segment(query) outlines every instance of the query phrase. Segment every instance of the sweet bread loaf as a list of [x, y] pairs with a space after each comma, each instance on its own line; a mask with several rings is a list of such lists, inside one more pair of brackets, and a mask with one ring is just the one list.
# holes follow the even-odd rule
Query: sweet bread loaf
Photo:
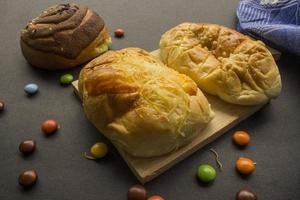
[[61, 69], [65, 69], [73, 67], [83, 63], [95, 57], [108, 50], [108, 46], [111, 40], [103, 19], [97, 14], [85, 6], [84, 5], [70, 4], [60, 4], [51, 7], [42, 12], [39, 16], [31, 21], [21, 32], [21, 48], [24, 56], [30, 64], [36, 67], [52, 70]]
[[225, 101], [235, 104], [246, 105], [255, 105], [263, 103], [279, 95], [281, 91], [281, 79], [279, 71], [275, 62], [270, 52], [261, 41], [254, 41], [248, 37], [231, 29], [218, 25], [213, 24], [191, 23], [182, 23], [163, 34], [160, 41], [160, 52], [163, 62], [168, 66], [191, 77], [203, 91], [218, 96]]
[[119, 51], [110, 51], [96, 58], [87, 64], [81, 71], [79, 79], [79, 92], [82, 98], [84, 110], [89, 120], [108, 138], [116, 145], [122, 148], [131, 155], [139, 157], [149, 157], [162, 155], [173, 151], [186, 144], [198, 135], [200, 132], [213, 117], [213, 113], [206, 98], [197, 86], [195, 82], [185, 75], [179, 73], [172, 69], [165, 66], [161, 61], [142, 49], [134, 48], [127, 48]]

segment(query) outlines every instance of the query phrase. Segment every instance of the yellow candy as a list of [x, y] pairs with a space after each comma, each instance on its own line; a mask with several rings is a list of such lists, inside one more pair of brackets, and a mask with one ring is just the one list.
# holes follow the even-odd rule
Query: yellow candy
[[92, 157], [97, 158], [102, 158], [106, 155], [108, 150], [107, 149], [107, 145], [103, 143], [99, 142], [97, 143], [95, 143], [90, 149], [90, 155], [91, 153]]

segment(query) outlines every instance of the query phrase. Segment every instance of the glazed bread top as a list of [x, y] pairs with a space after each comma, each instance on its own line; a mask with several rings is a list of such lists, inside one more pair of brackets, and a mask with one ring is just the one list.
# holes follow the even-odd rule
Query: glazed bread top
[[182, 23], [163, 34], [160, 41], [161, 58], [166, 65], [173, 68], [178, 71], [187, 75], [192, 78], [203, 91], [215, 95], [228, 102], [243, 105], [254, 105], [263, 103], [279, 95], [281, 91], [281, 80], [278, 68], [270, 52], [261, 41], [254, 41], [248, 37], [233, 30], [219, 25], [198, 23]]
[[21, 39], [29, 46], [34, 49], [46, 52], [57, 54], [70, 59], [76, 58], [84, 48], [86, 48], [99, 34], [104, 27], [104, 23], [103, 19], [84, 5], [70, 4], [60, 4], [49, 8], [44, 11], [36, 18], [31, 21], [21, 32]]
[[144, 50], [136, 48], [128, 48], [118, 51], [110, 51], [94, 59], [83, 68], [80, 74], [79, 83], [79, 92], [82, 97], [85, 112], [89, 120], [107, 137], [130, 154], [134, 156], [145, 157], [151, 157], [165, 154], [177, 149], [191, 140], [198, 135], [200, 130], [212, 119], [213, 113], [207, 100], [195, 83], [195, 82], [185, 75], [179, 73], [172, 69], [167, 67], [156, 58]]

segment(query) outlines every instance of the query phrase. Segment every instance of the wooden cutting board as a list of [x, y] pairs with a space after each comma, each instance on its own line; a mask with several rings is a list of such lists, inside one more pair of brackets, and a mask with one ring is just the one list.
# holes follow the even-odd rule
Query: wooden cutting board
[[[134, 174], [141, 183], [145, 183], [151, 180], [164, 172], [173, 166], [180, 161], [184, 159], [193, 153], [212, 141], [226, 132], [231, 128], [243, 120], [247, 118], [263, 107], [263, 105], [255, 106], [240, 106], [227, 103], [221, 100], [217, 97], [211, 95], [205, 94], [212, 107], [212, 108], [215, 113], [215, 117], [208, 125], [192, 142], [176, 151], [170, 154], [163, 156], [151, 158], [138, 158], [131, 156], [119, 147], [116, 144], [115, 146]], [[280, 52], [271, 48], [270, 50], [276, 61], [280, 56]], [[78, 81], [74, 81], [72, 84], [74, 88], [76, 93], [78, 94]], [[159, 58], [159, 50], [157, 50], [150, 53]]]

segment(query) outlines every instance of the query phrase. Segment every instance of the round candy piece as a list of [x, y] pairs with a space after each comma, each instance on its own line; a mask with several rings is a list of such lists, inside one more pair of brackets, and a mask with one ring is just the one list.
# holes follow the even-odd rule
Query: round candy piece
[[31, 84], [27, 84], [24, 88], [24, 90], [28, 95], [32, 95], [38, 92], [39, 88], [37, 84], [33, 83], [29, 83]]
[[256, 163], [252, 160], [248, 158], [244, 157], [240, 157], [236, 162], [236, 168], [239, 173], [246, 175], [248, 175], [255, 171], [256, 166], [255, 168]]
[[198, 167], [197, 175], [200, 180], [206, 183], [213, 181], [216, 177], [216, 171], [211, 165], [205, 164], [203, 164]]
[[25, 156], [30, 154], [33, 153], [36, 147], [36, 142], [33, 140], [24, 140], [26, 141], [21, 142], [19, 146], [19, 151], [25, 155]]
[[158, 195], [155, 195], [150, 197], [146, 200], [164, 200], [164, 198], [162, 198], [162, 197]]
[[54, 133], [59, 128], [58, 124], [55, 120], [51, 119], [44, 121], [42, 124], [41, 128], [43, 132], [47, 135], [50, 135]]
[[127, 197], [128, 195], [128, 200], [146, 200], [147, 196], [147, 193], [145, 188], [141, 185], [135, 185], [131, 187], [128, 192]]
[[60, 83], [63, 85], [67, 85], [71, 84], [74, 78], [73, 75], [69, 74], [64, 74], [66, 75], [62, 75], [60, 78]]
[[243, 131], [236, 131], [233, 135], [232, 137], [235, 144], [239, 145], [240, 146], [245, 146], [249, 144], [250, 142], [250, 136], [247, 132]]
[[101, 158], [104, 157], [107, 153], [108, 149], [107, 151], [107, 145], [101, 142], [97, 142], [99, 143], [95, 143], [90, 149], [90, 153], [92, 156], [93, 157], [99, 159], [97, 158]]
[[24, 187], [29, 187], [35, 184], [38, 178], [37, 174], [35, 170], [27, 170], [23, 172], [19, 175], [19, 184]]
[[4, 101], [1, 101], [0, 99], [0, 112], [4, 110], [5, 106], [5, 105]]
[[124, 30], [124, 29], [119, 28], [114, 31], [115, 37], [119, 38], [124, 36], [125, 31]]
[[236, 196], [236, 200], [257, 200], [257, 198], [256, 194], [251, 191], [252, 190], [247, 189], [243, 189], [239, 191]]

